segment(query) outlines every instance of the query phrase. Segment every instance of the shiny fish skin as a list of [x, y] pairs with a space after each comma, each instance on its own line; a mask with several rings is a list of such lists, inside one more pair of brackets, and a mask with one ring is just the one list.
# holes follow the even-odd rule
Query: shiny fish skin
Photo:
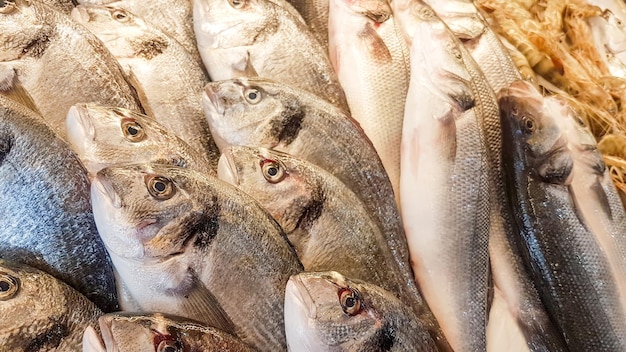
[[330, 102], [343, 110], [349, 111], [345, 96], [325, 50], [310, 32], [301, 18], [293, 15], [298, 12], [293, 9], [285, 10], [290, 4], [283, 2], [279, 3], [267, 0], [251, 0], [236, 8], [226, 0], [199, 0], [194, 2], [194, 26], [200, 54], [213, 81], [244, 77], [252, 77], [257, 76], [275, 80], [307, 90]]
[[517, 82], [499, 93], [503, 136], [503, 162], [507, 185], [507, 191], [512, 204], [518, 204], [512, 209], [516, 220], [515, 224], [524, 258], [547, 310], [560, 329], [571, 351], [613, 351], [626, 349], [626, 326], [624, 310], [619, 301], [617, 288], [611, 275], [607, 260], [587, 226], [578, 216], [572, 199], [570, 182], [573, 163], [572, 155], [567, 148], [567, 140], [552, 116], [543, 113], [543, 98], [529, 83]]
[[325, 53], [328, 53], [328, 22], [329, 0], [287, 0], [299, 12], [313, 34], [322, 45], [325, 50]]
[[65, 117], [71, 105], [86, 102], [97, 102], [103, 104], [123, 107], [142, 112], [137, 88], [131, 85], [117, 62], [100, 41], [83, 27], [72, 21], [69, 17], [38, 1], [17, 0], [7, 4], [0, 13], [0, 41], [3, 45], [0, 50], [0, 65], [15, 71], [19, 80], [30, 94], [44, 117], [61, 137], [65, 137]]
[[102, 332], [103, 345], [97, 333], [92, 329], [87, 329], [84, 334], [83, 345], [83, 352], [127, 352], [150, 351], [166, 351], [171, 347], [175, 351], [233, 352], [249, 352], [254, 351], [238, 339], [221, 331], [192, 320], [160, 313], [149, 314], [129, 313], [110, 313], [99, 318], [99, 325]]
[[[302, 267], [280, 227], [254, 200], [234, 187], [216, 178], [178, 167], [155, 164], [145, 164], [106, 168], [100, 171], [92, 184], [92, 198], [96, 223], [119, 276], [133, 302], [125, 302], [138, 311], [155, 311], [184, 316], [212, 324], [211, 318], [219, 317], [221, 308], [234, 325], [236, 334], [245, 342], [261, 350], [272, 351], [285, 349], [283, 314], [284, 288], [289, 277], [301, 271]], [[245, 293], [245, 298], [237, 298], [239, 293]], [[221, 319], [225, 326], [230, 323]]]
[[102, 313], [92, 302], [64, 283], [44, 272], [25, 265], [0, 260], [0, 315], [5, 318], [0, 321], [0, 351], [15, 352], [49, 351], [70, 352], [82, 352], [81, 342], [84, 329], [91, 325], [97, 327], [97, 319]]
[[66, 128], [68, 132], [68, 141], [87, 169], [92, 179], [101, 168], [119, 164], [157, 162], [176, 165], [192, 169], [208, 174], [216, 174], [206, 157], [194, 150], [187, 144], [152, 118], [123, 108], [109, 107], [96, 104], [76, 104], [70, 108], [66, 121]]
[[13, 102], [0, 97], [0, 197], [0, 201], [4, 206], [0, 207], [0, 258], [14, 260], [44, 270], [73, 287], [93, 301], [104, 311], [112, 311], [117, 309], [113, 271], [104, 246], [98, 235], [94, 221], [89, 196], [89, 183], [86, 172], [79, 160], [66, 143], [58, 138], [39, 116]]
[[216, 168], [219, 152], [211, 137], [210, 130], [202, 109], [201, 100], [203, 88], [208, 82], [201, 68], [189, 53], [176, 41], [141, 18], [117, 6], [78, 5], [72, 12], [72, 19], [83, 25], [99, 38], [127, 72], [133, 74], [141, 85], [146, 96], [152, 115], [159, 123], [173, 132], [198, 152], [204, 154]]
[[287, 284], [285, 300], [285, 318], [289, 351], [388, 351], [392, 352], [409, 351], [438, 351], [425, 329], [406, 302], [380, 287], [358, 280], [352, 280], [335, 271], [329, 272], [309, 272], [292, 276]]

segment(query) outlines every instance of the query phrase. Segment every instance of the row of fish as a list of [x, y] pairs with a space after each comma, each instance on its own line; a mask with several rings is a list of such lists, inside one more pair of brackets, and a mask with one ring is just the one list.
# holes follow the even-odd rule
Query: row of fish
[[624, 210], [593, 139], [563, 98], [542, 96], [533, 84], [524, 81], [504, 48], [471, 2], [345, 1], [218, 0], [166, 2], [102, 1], [4, 1], [0, 5], [0, 88], [3, 204], [0, 220], [0, 311], [28, 319], [2, 324], [0, 350], [170, 351], [201, 350], [497, 351], [626, 351], [626, 255]]

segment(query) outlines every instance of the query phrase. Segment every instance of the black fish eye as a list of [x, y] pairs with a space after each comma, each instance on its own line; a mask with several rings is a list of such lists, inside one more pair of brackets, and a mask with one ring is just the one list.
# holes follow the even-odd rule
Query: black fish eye
[[351, 288], [341, 288], [338, 293], [339, 298], [339, 302], [344, 312], [345, 313], [351, 316], [353, 316], [361, 312], [362, 308], [363, 309], [359, 292], [355, 289]]
[[133, 142], [137, 142], [141, 141], [145, 138], [145, 134], [143, 129], [141, 125], [135, 120], [131, 118], [126, 118], [122, 120], [121, 127], [124, 135], [129, 141]]
[[118, 9], [118, 10], [113, 11], [112, 16], [115, 20], [122, 22], [126, 22], [128, 19], [128, 15], [125, 11], [121, 10]]
[[160, 176], [148, 175], [145, 180], [146, 187], [151, 196], [159, 200], [166, 200], [172, 198], [176, 192], [173, 182], [169, 179], [165, 177]]
[[8, 274], [4, 273], [0, 273], [0, 301], [9, 299], [15, 296], [19, 289], [20, 284], [18, 279]]
[[235, 8], [237, 9], [242, 8], [245, 4], [245, 0], [229, 0], [230, 5]]
[[179, 352], [183, 351], [181, 343], [177, 341], [167, 340], [163, 340], [165, 341], [161, 341], [157, 348], [157, 352]]
[[536, 129], [536, 123], [534, 119], [530, 116], [527, 115], [522, 117], [522, 129], [527, 133], [531, 133], [535, 131]]
[[247, 88], [249, 89], [245, 89], [243, 95], [247, 102], [251, 104], [255, 104], [259, 103], [262, 97], [261, 93], [258, 89], [252, 88]]
[[264, 177], [268, 182], [273, 183], [277, 183], [283, 180], [286, 175], [284, 167], [282, 167], [280, 163], [273, 160], [265, 159], [260, 162], [261, 169]]

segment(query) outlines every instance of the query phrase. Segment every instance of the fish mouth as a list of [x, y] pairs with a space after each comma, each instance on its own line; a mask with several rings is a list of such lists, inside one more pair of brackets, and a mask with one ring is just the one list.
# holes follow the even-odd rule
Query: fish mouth
[[112, 329], [113, 317], [104, 315], [99, 317], [98, 321], [101, 332], [103, 342], [106, 347], [107, 351], [119, 351], [116, 347], [115, 341], [114, 337], [112, 333]]
[[112, 185], [105, 177], [98, 173], [94, 179], [93, 179], [91, 188], [92, 192], [92, 203], [95, 203], [99, 199], [103, 201], [106, 201], [111, 204], [114, 208], [118, 209], [121, 208], [121, 199], [117, 193], [114, 189]]
[[[83, 348], [83, 352], [107, 352], [103, 341], [97, 333], [93, 327], [90, 326], [85, 329], [83, 336], [82, 342]], [[100, 324], [101, 330], [103, 334], [105, 330], [102, 328], [102, 324]]]
[[210, 83], [205, 86], [203, 97], [204, 106], [212, 108], [211, 112], [218, 116], [223, 116], [225, 111], [224, 107], [220, 102], [220, 100], [212, 84]]
[[69, 141], [73, 146], [80, 148], [84, 148], [86, 142], [95, 140], [95, 128], [91, 121], [90, 116], [84, 104], [77, 104], [69, 108], [66, 118], [66, 129]]
[[291, 302], [292, 300], [291, 308], [296, 308], [305, 313], [309, 319], [317, 319], [317, 310], [312, 297], [307, 287], [307, 286], [299, 275], [295, 275], [290, 278], [287, 284], [286, 289], [286, 296], [292, 297]]
[[232, 151], [230, 147], [223, 148], [222, 154], [219, 159], [217, 167], [217, 172], [218, 178], [231, 184], [238, 186], [240, 181], [239, 182], [237, 171], [236, 173], [235, 163], [233, 157]]

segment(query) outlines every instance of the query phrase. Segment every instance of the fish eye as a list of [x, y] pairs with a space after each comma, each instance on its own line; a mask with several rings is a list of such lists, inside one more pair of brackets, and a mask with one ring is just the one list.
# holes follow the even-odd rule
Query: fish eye
[[339, 300], [340, 304], [344, 312], [345, 313], [351, 316], [358, 314], [362, 309], [361, 299], [359, 293], [356, 289], [348, 288], [343, 288], [338, 292]]
[[260, 165], [262, 170], [263, 175], [266, 180], [271, 183], [277, 183], [283, 180], [286, 175], [285, 169], [279, 162], [272, 160], [265, 159], [261, 161]]
[[522, 122], [522, 129], [527, 133], [531, 133], [535, 131], [536, 129], [536, 124], [535, 119], [530, 116], [526, 115], [524, 116], [523, 116], [521, 120]]
[[182, 352], [183, 350], [181, 343], [177, 341], [167, 340], [165, 340], [160, 342], [157, 348], [157, 352]]
[[245, 4], [245, 0], [228, 0], [230, 5], [234, 8], [238, 9], [242, 8]]
[[252, 88], [247, 88], [249, 89], [245, 89], [243, 93], [244, 97], [248, 103], [252, 104], [256, 104], [260, 102], [262, 97], [261, 93], [258, 89]]
[[5, 14], [9, 14], [13, 12], [16, 8], [15, 3], [15, 1], [11, 0], [0, 0], [0, 13]]
[[142, 141], [145, 137], [145, 133], [141, 125], [135, 120], [130, 118], [122, 119], [121, 125], [122, 131], [125, 138], [132, 142], [137, 142]]
[[166, 200], [172, 198], [176, 192], [173, 182], [169, 179], [165, 177], [159, 176], [146, 176], [145, 183], [149, 193], [155, 198], [159, 200]]
[[116, 20], [120, 22], [127, 22], [129, 19], [129, 17], [126, 11], [118, 9], [112, 12], [112, 17]]
[[19, 280], [11, 275], [4, 273], [0, 273], [0, 301], [7, 300], [13, 298], [19, 289]]

